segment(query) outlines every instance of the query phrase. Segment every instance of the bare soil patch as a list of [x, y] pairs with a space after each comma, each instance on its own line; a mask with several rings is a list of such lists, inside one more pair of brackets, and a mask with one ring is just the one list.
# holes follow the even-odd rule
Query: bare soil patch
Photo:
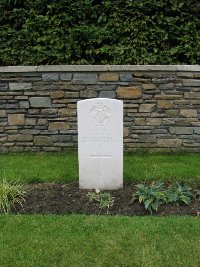
[[[100, 209], [96, 203], [90, 203], [86, 196], [88, 190], [80, 190], [77, 183], [68, 183], [64, 184], [52, 183], [39, 183], [39, 184], [28, 185], [28, 193], [23, 207], [17, 206], [11, 211], [15, 214], [60, 214], [64, 215], [69, 214], [100, 214], [137, 216], [142, 215], [150, 215], [150, 212], [145, 210], [144, 206], [138, 202], [131, 203], [132, 195], [135, 190], [133, 183], [125, 183], [123, 189], [113, 191], [109, 191], [115, 199], [114, 204], [109, 210], [105, 209]], [[168, 215], [191, 215], [196, 216], [198, 211], [200, 211], [200, 201], [194, 198], [193, 197], [189, 205], [182, 204], [182, 205], [175, 204], [161, 205], [156, 213], [155, 211], [153, 215], [163, 216]]]

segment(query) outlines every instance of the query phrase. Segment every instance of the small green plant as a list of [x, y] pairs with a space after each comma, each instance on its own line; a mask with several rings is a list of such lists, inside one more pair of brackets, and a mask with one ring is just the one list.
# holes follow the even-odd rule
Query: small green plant
[[86, 198], [87, 198], [89, 202], [95, 202], [100, 209], [107, 209], [107, 213], [109, 213], [109, 209], [114, 205], [114, 197], [108, 192], [98, 192], [100, 193], [92, 192], [88, 192], [86, 196]]
[[25, 200], [26, 192], [25, 187], [21, 184], [17, 182], [8, 182], [5, 180], [4, 180], [0, 182], [0, 211], [4, 213], [5, 214], [9, 214], [11, 210], [11, 208], [15, 206], [15, 204], [19, 204], [22, 205]]
[[174, 184], [170, 186], [169, 187], [166, 193], [167, 193], [167, 203], [171, 203], [175, 202], [178, 203], [182, 203], [189, 204], [191, 200], [192, 195], [190, 187], [186, 185], [182, 185], [177, 182], [177, 183]]
[[151, 212], [159, 210], [158, 209], [159, 205], [166, 202], [166, 193], [164, 189], [164, 183], [159, 181], [157, 182], [153, 182], [149, 185], [140, 184], [136, 185], [137, 191], [133, 194], [133, 198], [132, 200], [134, 201], [138, 199], [140, 203], [144, 203], [144, 205], [145, 209]]

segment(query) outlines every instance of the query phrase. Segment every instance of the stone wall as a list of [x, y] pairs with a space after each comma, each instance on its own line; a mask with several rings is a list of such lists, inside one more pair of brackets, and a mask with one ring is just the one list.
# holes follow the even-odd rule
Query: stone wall
[[178, 66], [174, 65], [164, 66], [108, 66], [34, 66], [0, 67], [0, 152], [45, 151], [60, 151], [77, 147], [77, 131], [76, 104], [78, 100], [82, 99], [99, 97], [120, 99], [124, 101], [124, 146], [126, 150], [169, 151], [181, 151], [179, 150], [200, 152], [200, 66]]

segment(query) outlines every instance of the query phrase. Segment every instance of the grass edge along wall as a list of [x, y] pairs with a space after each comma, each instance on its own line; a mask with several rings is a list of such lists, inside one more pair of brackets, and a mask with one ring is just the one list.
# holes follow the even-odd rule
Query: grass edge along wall
[[16, 66], [0, 67], [0, 153], [17, 152], [25, 152], [29, 151], [36, 152], [42, 151], [53, 152], [65, 151], [69, 148], [77, 148], [77, 101], [97, 97], [121, 99], [124, 103], [124, 147], [126, 151], [139, 151], [160, 152], [177, 151], [200, 152], [200, 66], [196, 65], [103, 65], [61, 65], [51, 66]]

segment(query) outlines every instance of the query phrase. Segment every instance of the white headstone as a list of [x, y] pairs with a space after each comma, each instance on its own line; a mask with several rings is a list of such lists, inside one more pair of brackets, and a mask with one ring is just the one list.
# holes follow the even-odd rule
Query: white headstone
[[79, 169], [79, 187], [83, 189], [98, 189], [102, 190], [113, 189], [117, 189], [123, 187], [123, 102], [119, 100], [104, 98], [96, 98], [92, 99], [78, 101], [78, 147]]

